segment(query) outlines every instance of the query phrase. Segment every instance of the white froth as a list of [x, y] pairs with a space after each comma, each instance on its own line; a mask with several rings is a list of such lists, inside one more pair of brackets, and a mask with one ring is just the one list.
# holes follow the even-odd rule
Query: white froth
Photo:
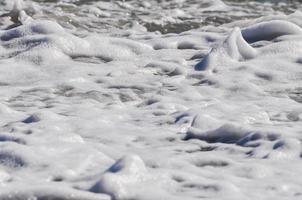
[[[301, 195], [301, 175], [302, 70], [302, 15], [298, 12], [291, 15], [271, 15], [251, 20], [243, 20], [217, 27], [209, 26], [180, 33], [163, 34], [158, 32], [150, 32], [149, 24], [177, 24], [195, 16], [201, 17], [199, 23], [204, 23], [204, 16], [213, 17], [212, 13], [236, 12], [238, 16], [246, 16], [243, 8], [236, 7], [237, 3], [212, 0], [189, 4], [182, 0], [157, 2], [145, 1], [91, 2], [86, 4], [81, 1], [61, 1], [57, 4], [49, 2], [16, 1], [3, 3], [0, 39], [0, 199], [79, 199], [83, 200], [106, 199], [124, 200], [129, 199], [184, 199], [188, 200], [199, 199], [298, 199]], [[140, 12], [139, 17], [128, 27], [120, 20], [121, 28], [113, 28], [115, 19], [127, 18], [130, 12]], [[154, 9], [160, 5], [169, 10], [160, 12], [155, 14]], [[100, 28], [102, 20], [107, 20], [109, 29]], [[149, 16], [141, 13], [154, 13]], [[251, 2], [256, 7], [260, 4]]]

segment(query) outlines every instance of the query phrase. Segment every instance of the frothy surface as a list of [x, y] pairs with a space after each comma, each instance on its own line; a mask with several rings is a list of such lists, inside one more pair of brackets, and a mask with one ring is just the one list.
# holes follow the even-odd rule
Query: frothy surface
[[[213, 0], [202, 3], [191, 1], [20, 1], [1, 1], [0, 60], [0, 147], [0, 199], [151, 199], [299, 199], [301, 195], [301, 172], [302, 70], [302, 14], [298, 11], [289, 15], [290, 10], [300, 5], [294, 2], [286, 6], [281, 2], [226, 2]], [[173, 30], [166, 28], [167, 22], [165, 16], [175, 24], [180, 23], [199, 24], [189, 28]], [[206, 20], [206, 17], [217, 16], [230, 16], [230, 21]], [[150, 29], [148, 23], [162, 22], [161, 28]], [[273, 4], [278, 8], [260, 12], [259, 8], [265, 9]], [[131, 10], [139, 15], [131, 16], [127, 15]], [[126, 21], [123, 25], [116, 22], [122, 19]]]

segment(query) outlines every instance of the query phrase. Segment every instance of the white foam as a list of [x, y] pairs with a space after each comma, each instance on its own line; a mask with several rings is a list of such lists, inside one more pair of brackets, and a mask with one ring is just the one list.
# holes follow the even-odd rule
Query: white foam
[[[302, 181], [298, 178], [301, 173], [301, 91], [302, 80], [301, 65], [302, 42], [301, 31], [302, 19], [301, 14], [269, 16], [226, 24], [220, 27], [208, 26], [180, 33], [163, 34], [158, 32], [147, 32], [159, 24], [170, 30], [183, 22], [194, 17], [204, 24], [214, 16], [219, 20], [227, 20], [224, 16], [248, 17], [245, 12], [253, 10], [256, 17], [258, 12], [249, 7], [240, 8], [240, 3], [225, 3], [221, 1], [187, 2], [189, 1], [168, 1], [86, 2], [80, 1], [40, 2], [36, 11], [30, 1], [25, 1], [21, 4], [9, 1], [1, 4], [0, 61], [0, 199], [48, 199], [189, 199], [291, 199], [300, 198]], [[261, 3], [249, 3], [258, 9]], [[131, 17], [137, 22], [126, 24]], [[138, 13], [138, 18], [126, 13]]]

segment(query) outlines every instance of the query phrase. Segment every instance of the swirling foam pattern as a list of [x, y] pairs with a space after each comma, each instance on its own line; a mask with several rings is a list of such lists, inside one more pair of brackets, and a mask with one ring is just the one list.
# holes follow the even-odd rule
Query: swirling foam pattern
[[[284, 15], [301, 4], [292, 3], [285, 10], [283, 4], [252, 2], [248, 3], [215, 0], [199, 1], [59, 1], [0, 1], [0, 160], [0, 199], [66, 199], [78, 200], [111, 199], [116, 200], [137, 199], [141, 200], [168, 199], [221, 199], [225, 200], [280, 199], [300, 199], [302, 186], [301, 174], [302, 80], [302, 14], [298, 11], [289, 15]], [[219, 15], [231, 18], [224, 21], [211, 18]], [[257, 10], [262, 6], [265, 11], [262, 18]], [[275, 5], [274, 10], [268, 10], [267, 5]], [[155, 12], [155, 7], [164, 12]], [[188, 29], [186, 22], [192, 25]]]

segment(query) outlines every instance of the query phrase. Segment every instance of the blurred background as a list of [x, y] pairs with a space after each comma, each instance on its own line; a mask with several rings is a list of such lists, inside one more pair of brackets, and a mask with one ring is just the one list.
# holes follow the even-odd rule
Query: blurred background
[[188, 30], [212, 26], [217, 26], [239, 20], [250, 19], [270, 15], [283, 15], [292, 13], [301, 10], [301, 4], [302, 0], [260, 0], [256, 1], [240, 0], [144, 0], [125, 0], [121, 1], [115, 0], [14, 0], [0, 0], [0, 13], [3, 17], [15, 7], [26, 10], [27, 13], [34, 18], [44, 18], [56, 20], [65, 28], [77, 30], [101, 32], [112, 32], [112, 29], [136, 29], [153, 32], [157, 31], [161, 33], [180, 33]]

